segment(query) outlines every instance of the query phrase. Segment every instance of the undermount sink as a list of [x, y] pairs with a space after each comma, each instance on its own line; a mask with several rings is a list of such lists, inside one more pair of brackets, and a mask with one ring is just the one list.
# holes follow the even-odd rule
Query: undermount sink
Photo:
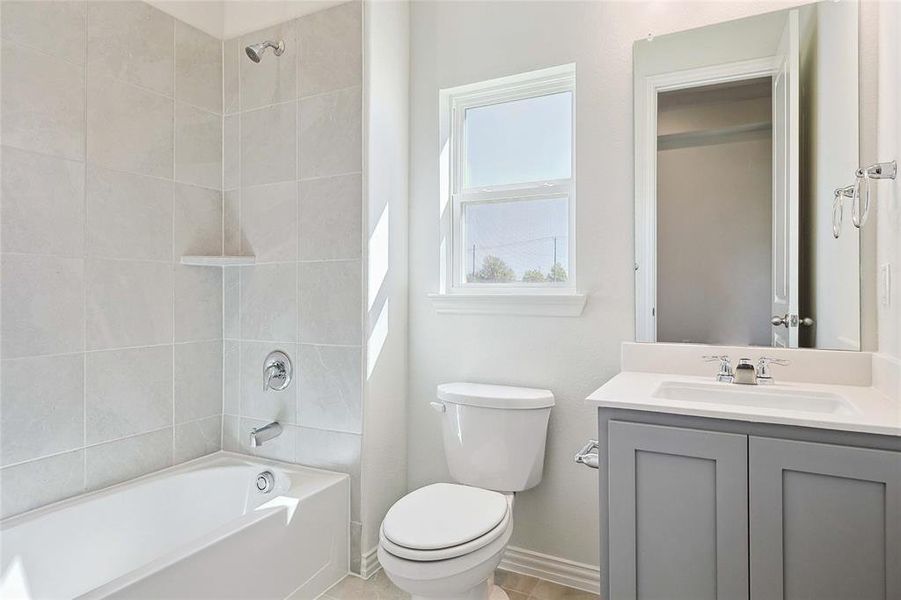
[[836, 394], [825, 392], [816, 392], [801, 390], [775, 389], [764, 386], [746, 386], [724, 383], [692, 383], [667, 381], [660, 384], [652, 395], [656, 398], [669, 400], [702, 403], [715, 403], [721, 405], [732, 405], [823, 414], [848, 415], [857, 413], [855, 407], [844, 398]]

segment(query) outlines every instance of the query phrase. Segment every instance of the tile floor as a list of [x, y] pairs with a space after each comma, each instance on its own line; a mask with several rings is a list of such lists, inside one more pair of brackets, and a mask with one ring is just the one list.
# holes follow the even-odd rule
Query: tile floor
[[[511, 600], [600, 600], [598, 595], [566, 587], [532, 577], [500, 570], [495, 572], [495, 583], [501, 586], [507, 593]], [[382, 570], [366, 580], [349, 575], [326, 592], [322, 598], [326, 600], [406, 600], [410, 596], [394, 586]]]

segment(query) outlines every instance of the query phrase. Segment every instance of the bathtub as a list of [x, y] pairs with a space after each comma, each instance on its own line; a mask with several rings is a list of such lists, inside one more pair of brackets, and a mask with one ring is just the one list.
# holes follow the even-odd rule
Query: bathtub
[[[349, 478], [345, 475], [220, 452], [166, 470], [0, 521], [0, 598], [57, 599], [135, 598], [246, 599], [315, 598], [347, 574], [349, 565]], [[257, 476], [265, 470], [274, 475], [272, 492], [262, 494], [257, 488]]]

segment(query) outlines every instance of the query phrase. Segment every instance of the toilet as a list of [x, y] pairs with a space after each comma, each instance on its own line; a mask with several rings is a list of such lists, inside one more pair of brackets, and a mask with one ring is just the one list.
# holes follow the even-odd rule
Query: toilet
[[504, 591], [493, 583], [493, 576], [512, 533], [514, 493], [535, 487], [542, 479], [547, 427], [554, 396], [549, 390], [469, 383], [450, 383], [437, 386], [437, 402], [430, 403], [440, 414], [444, 448], [450, 475], [458, 483], [438, 483], [422, 487], [399, 499], [388, 511], [381, 525], [378, 558], [388, 577], [400, 588], [416, 598], [439, 600], [504, 600], [508, 598]]

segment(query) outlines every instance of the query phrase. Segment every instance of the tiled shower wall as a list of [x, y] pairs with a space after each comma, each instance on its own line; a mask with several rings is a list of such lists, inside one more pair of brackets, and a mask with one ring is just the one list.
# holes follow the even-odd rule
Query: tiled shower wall
[[2, 139], [2, 311], [0, 315], [0, 437], [0, 514], [5, 516], [124, 480], [219, 449], [222, 405], [222, 275], [220, 270], [179, 266], [181, 254], [219, 254], [222, 249], [222, 43], [141, 2], [69, 2], [2, 2], [2, 96], [0, 132]]
[[[360, 502], [362, 305], [362, 4], [355, 1], [224, 42], [225, 251], [229, 254], [255, 254], [256, 266], [225, 269], [225, 359], [224, 448], [349, 473], [352, 479], [352, 567], [359, 569]], [[294, 362], [295, 380], [284, 392], [262, 392], [263, 357], [276, 348], [286, 352]], [[284, 434], [252, 452], [247, 444], [249, 429], [276, 420], [284, 426]], [[269, 39], [286, 41], [286, 52], [278, 58], [269, 51], [257, 65], [244, 56], [244, 46]]]

